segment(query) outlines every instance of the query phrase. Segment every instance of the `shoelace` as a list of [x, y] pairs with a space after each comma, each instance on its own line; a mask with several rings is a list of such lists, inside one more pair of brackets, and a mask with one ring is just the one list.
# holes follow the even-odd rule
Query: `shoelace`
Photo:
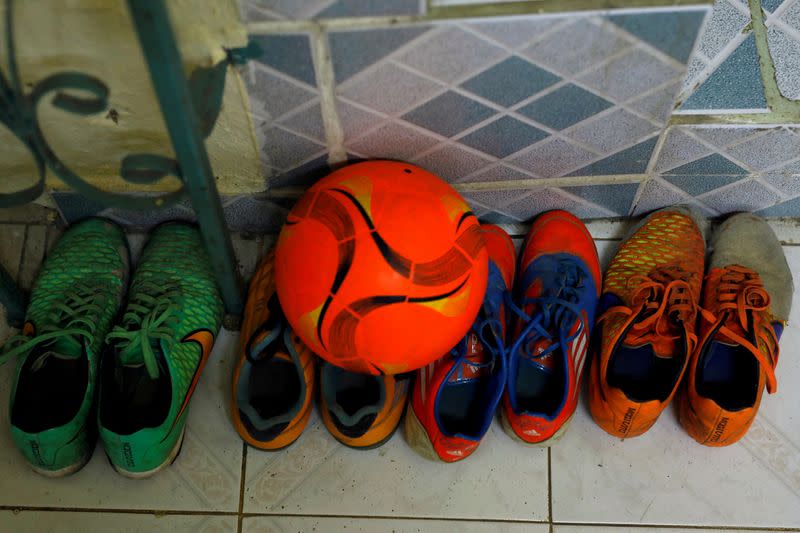
[[[525, 298], [520, 308], [509, 298], [506, 305], [526, 324], [509, 350], [510, 355], [517, 353], [532, 360], [542, 357], [560, 348], [564, 348], [588, 327], [582, 315], [579, 305], [579, 292], [582, 287], [583, 272], [575, 261], [568, 259], [563, 259], [558, 266], [559, 280], [557, 288], [554, 293], [538, 297]], [[533, 353], [535, 342], [543, 339], [551, 341], [551, 345], [537, 354]], [[529, 316], [523, 309], [529, 305], [534, 305], [534, 316]], [[569, 332], [576, 320], [580, 321], [578, 327], [570, 336]]]
[[[4, 346], [0, 359], [2, 363], [40, 345], [51, 345], [58, 341], [71, 345], [74, 353], [59, 353], [60, 356], [70, 358], [79, 357], [84, 342], [89, 342], [94, 335], [95, 329], [94, 317], [101, 313], [107, 302], [99, 286], [78, 282], [65, 292], [64, 301], [56, 301], [51, 304], [51, 309], [40, 331], [33, 337], [23, 334], [18, 334], [10, 338]], [[41, 368], [51, 353], [46, 351], [31, 367], [34, 371]]]
[[[676, 267], [655, 271], [648, 276], [642, 275], [632, 276], [628, 282], [629, 288], [636, 287], [632, 299], [633, 307], [617, 306], [609, 308], [598, 320], [598, 324], [617, 314], [629, 317], [618, 331], [628, 333], [635, 341], [657, 343], [662, 340], [676, 341], [681, 335], [672, 333], [678, 321], [691, 325], [696, 318], [699, 307], [695, 303], [691, 287], [688, 282], [688, 273]], [[690, 354], [697, 342], [696, 334], [687, 333], [688, 350]]]
[[174, 301], [179, 294], [178, 290], [170, 286], [159, 285], [150, 281], [143, 281], [132, 300], [128, 304], [121, 326], [117, 326], [105, 337], [108, 342], [117, 340], [120, 358], [123, 365], [135, 364], [143, 362], [150, 377], [155, 380], [159, 375], [159, 364], [153, 346], [158, 341], [164, 342], [169, 348], [175, 341], [173, 327], [178, 320], [176, 312], [178, 308]]
[[[451, 350], [451, 356], [456, 359], [457, 379], [463, 379], [463, 367], [461, 363], [465, 363], [477, 370], [485, 368], [493, 369], [497, 357], [505, 357], [505, 345], [501, 320], [500, 306], [503, 302], [486, 298], [483, 303], [477, 319], [473, 324], [470, 331], [476, 335], [484, 348], [489, 350], [489, 359], [485, 362], [471, 361], [467, 356], [469, 334]], [[504, 282], [499, 272], [490, 272], [488, 283], [495, 285], [495, 289], [499, 291], [505, 296], [507, 292]]]
[[[715, 295], [718, 312], [716, 316], [708, 310], [700, 309], [701, 317], [713, 325], [710, 331], [719, 331], [750, 351], [765, 371], [768, 392], [773, 393], [777, 387], [775, 368], [779, 354], [777, 334], [769, 324], [764, 325], [761, 313], [769, 308], [770, 298], [757, 273], [742, 266], [731, 266], [724, 269]], [[767, 351], [766, 354], [750, 341], [732, 329], [738, 325], [744, 333], [752, 331], [756, 341], [761, 340]]]

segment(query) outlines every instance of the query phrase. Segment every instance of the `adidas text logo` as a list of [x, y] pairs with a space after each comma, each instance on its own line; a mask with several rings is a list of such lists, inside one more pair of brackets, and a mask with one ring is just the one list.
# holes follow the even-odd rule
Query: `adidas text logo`
[[130, 444], [127, 442], [123, 444], [123, 454], [126, 465], [129, 469], [135, 467], [135, 462], [133, 458], [132, 450]]
[[714, 430], [709, 440], [711, 442], [718, 442], [723, 434], [728, 422], [729, 422], [729, 418], [723, 417], [717, 425]]
[[633, 417], [636, 412], [635, 408], [632, 407], [627, 410], [625, 414], [622, 422], [619, 428], [619, 432], [625, 434], [629, 430], [631, 422]]

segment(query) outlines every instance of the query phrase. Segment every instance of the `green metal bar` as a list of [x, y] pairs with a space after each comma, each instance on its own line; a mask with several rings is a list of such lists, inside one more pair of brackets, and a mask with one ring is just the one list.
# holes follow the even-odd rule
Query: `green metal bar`
[[184, 72], [180, 54], [169, 19], [168, 10], [163, 0], [127, 0], [139, 40], [148, 65], [150, 74], [192, 204], [197, 215], [201, 231], [220, 287], [227, 312], [231, 315], [241, 316], [243, 309], [242, 293], [234, 254], [227, 230], [217, 189], [190, 91]]
[[4, 268], [0, 265], [0, 301], [6, 307], [7, 321], [11, 327], [21, 328], [24, 321], [26, 309], [26, 297], [18, 287], [15, 282]]

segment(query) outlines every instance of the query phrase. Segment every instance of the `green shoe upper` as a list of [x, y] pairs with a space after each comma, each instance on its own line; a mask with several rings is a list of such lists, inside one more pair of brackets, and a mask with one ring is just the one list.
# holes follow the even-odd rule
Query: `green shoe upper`
[[97, 363], [104, 340], [120, 308], [127, 284], [129, 261], [127, 245], [124, 234], [118, 226], [106, 220], [88, 219], [68, 229], [49, 254], [33, 287], [23, 332], [9, 340], [4, 347], [3, 359], [20, 356], [11, 395], [10, 412], [13, 439], [28, 461], [39, 470], [47, 472], [66, 472], [79, 468], [89, 457], [95, 445], [94, 416], [90, 417], [94, 401]]
[[148, 473], [164, 465], [177, 453], [184, 426], [187, 405], [213, 344], [213, 340], [220, 326], [223, 308], [210, 264], [198, 231], [191, 226], [173, 223], [161, 226], [153, 232], [143, 252], [132, 281], [127, 306], [121, 322], [107, 337], [109, 347], [101, 363], [98, 415], [101, 436], [110, 459], [117, 469], [133, 474]]

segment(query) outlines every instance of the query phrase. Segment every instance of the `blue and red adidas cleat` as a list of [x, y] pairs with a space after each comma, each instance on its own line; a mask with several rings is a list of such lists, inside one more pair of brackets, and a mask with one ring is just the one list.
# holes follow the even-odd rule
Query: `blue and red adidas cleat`
[[418, 371], [405, 421], [406, 436], [412, 447], [422, 455], [430, 459], [453, 462], [463, 459], [475, 451], [489, 427], [500, 400], [506, 381], [505, 349], [506, 295], [513, 283], [515, 258], [515, 251], [511, 239], [501, 228], [491, 225], [482, 225], [481, 230], [489, 252], [489, 276], [487, 289], [482, 307], [469, 333], [449, 354]]
[[538, 217], [529, 231], [522, 251], [514, 304], [509, 301], [509, 306], [517, 316], [517, 324], [507, 350], [508, 377], [501, 416], [504, 428], [511, 436], [530, 444], [546, 445], [560, 437], [576, 408], [584, 365], [588, 352], [591, 330], [599, 296], [601, 275], [595, 244], [584, 224], [576, 217], [565, 211], [550, 211]]

